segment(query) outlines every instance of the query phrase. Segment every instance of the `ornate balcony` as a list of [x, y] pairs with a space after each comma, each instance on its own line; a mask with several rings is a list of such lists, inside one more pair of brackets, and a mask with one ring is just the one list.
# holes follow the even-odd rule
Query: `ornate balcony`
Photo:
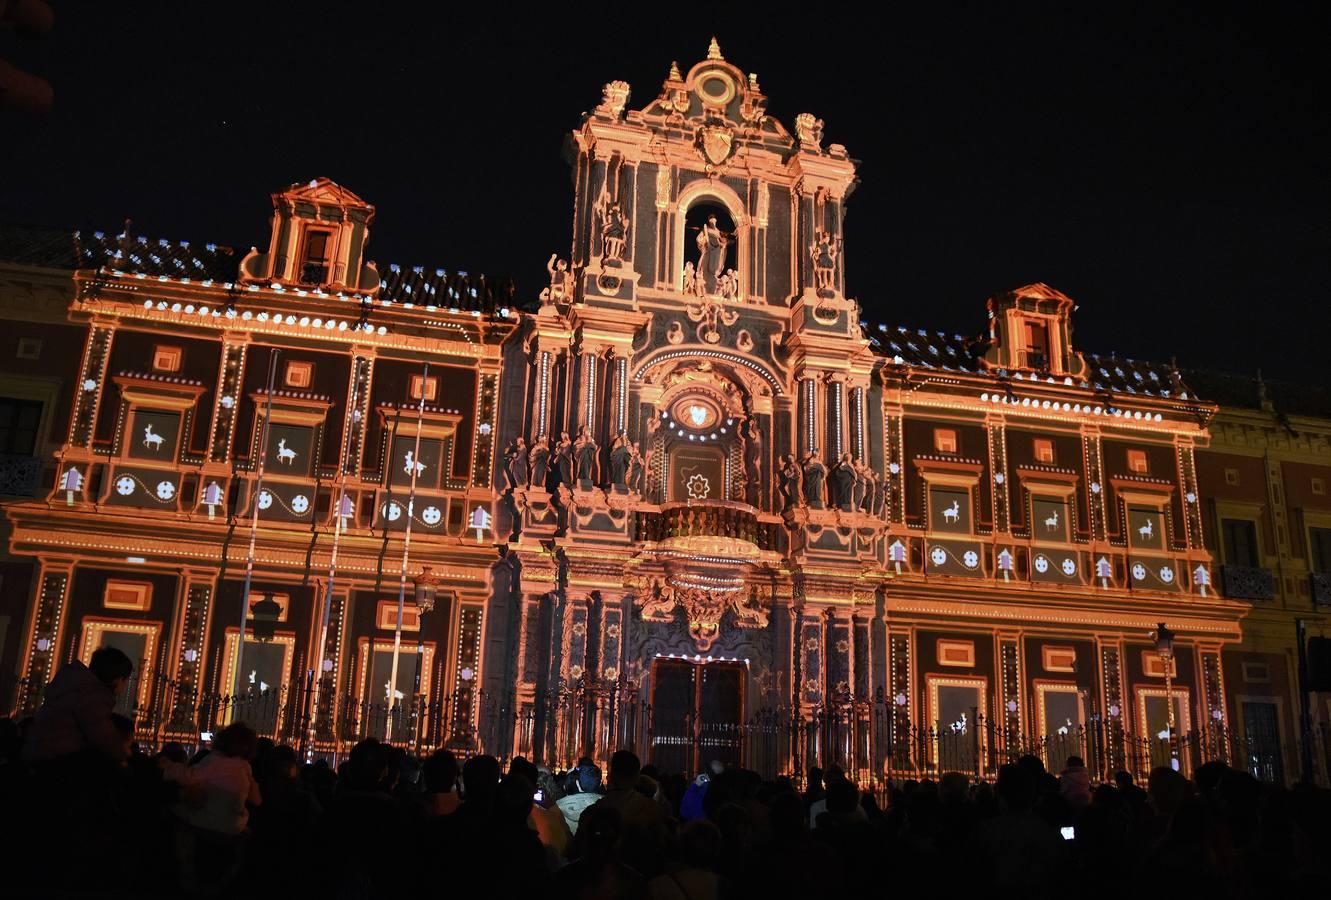
[[1275, 596], [1275, 582], [1272, 573], [1265, 568], [1227, 565], [1222, 565], [1221, 570], [1222, 582], [1225, 595], [1231, 598], [1264, 601], [1272, 600]]
[[760, 521], [758, 510], [746, 504], [730, 501], [687, 501], [664, 504], [658, 512], [640, 511], [637, 515], [637, 535], [639, 540], [659, 542], [698, 538], [723, 539], [755, 545], [759, 550], [778, 550], [780, 523]]

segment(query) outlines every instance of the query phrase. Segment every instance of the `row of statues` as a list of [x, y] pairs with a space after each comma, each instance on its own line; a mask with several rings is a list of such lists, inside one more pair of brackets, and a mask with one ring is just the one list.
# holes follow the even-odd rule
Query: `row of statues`
[[815, 450], [811, 451], [798, 461], [793, 453], [784, 457], [778, 474], [779, 490], [783, 500], [782, 513], [798, 507], [815, 509], [834, 508], [846, 512], [858, 511], [881, 517], [885, 513], [887, 494], [886, 479], [881, 477], [866, 463], [847, 452], [829, 471]]
[[[576, 485], [588, 487], [601, 483], [600, 448], [585, 425], [574, 441], [565, 430], [552, 448], [546, 435], [539, 436], [529, 448], [522, 437], [516, 438], [505, 451], [503, 468], [507, 490], [530, 487], [546, 490], [552, 476], [560, 484], [571, 489]], [[637, 441], [630, 441], [622, 431], [612, 444], [609, 456], [611, 484], [640, 494], [645, 486], [646, 461]]]
[[[869, 464], [847, 452], [829, 470], [815, 449], [798, 460], [794, 454], [785, 454], [776, 473], [782, 513], [801, 507], [818, 510], [832, 508], [847, 512], [857, 511], [880, 517], [886, 513], [887, 483]], [[516, 438], [505, 451], [503, 468], [507, 490], [526, 488], [549, 489], [551, 479], [571, 490], [576, 486], [584, 489], [603, 484], [599, 446], [585, 425], [574, 440], [564, 431], [553, 447], [543, 434], [529, 448], [522, 437]], [[622, 430], [614, 439], [609, 454], [609, 485], [639, 495], [647, 493], [648, 454]], [[749, 417], [741, 427], [744, 500], [753, 507], [762, 505], [762, 434], [755, 419]]]

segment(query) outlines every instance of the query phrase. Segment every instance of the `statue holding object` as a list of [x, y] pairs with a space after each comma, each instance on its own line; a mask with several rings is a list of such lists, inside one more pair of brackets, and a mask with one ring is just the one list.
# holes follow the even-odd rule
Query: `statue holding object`
[[609, 456], [610, 463], [611, 483], [616, 487], [628, 489], [629, 472], [631, 461], [631, 450], [625, 432], [621, 431], [614, 440]]
[[550, 456], [550, 449], [547, 437], [543, 433], [533, 443], [529, 451], [528, 486], [544, 490], [548, 480]]
[[561, 432], [561, 437], [555, 448], [555, 462], [558, 472], [559, 483], [566, 488], [572, 488], [574, 476], [574, 448], [567, 432]]
[[576, 460], [576, 473], [577, 481], [580, 486], [589, 487], [595, 484], [599, 479], [599, 448], [592, 436], [588, 427], [584, 425], [580, 430], [579, 436], [574, 446], [574, 453]]
[[805, 456], [803, 462], [803, 482], [806, 502], [809, 507], [815, 509], [824, 509], [824, 485], [827, 475], [827, 468], [818, 457], [815, 451], [810, 451]]
[[794, 454], [787, 454], [783, 459], [782, 465], [779, 471], [779, 490], [783, 498], [782, 513], [786, 512], [804, 504], [802, 485], [802, 472]]

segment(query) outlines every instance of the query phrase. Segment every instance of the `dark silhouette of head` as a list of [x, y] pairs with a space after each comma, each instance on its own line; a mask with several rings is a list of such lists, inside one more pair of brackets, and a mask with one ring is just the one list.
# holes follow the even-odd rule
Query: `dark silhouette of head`
[[133, 663], [122, 650], [111, 646], [104, 646], [93, 652], [89, 667], [95, 677], [118, 694], [133, 673]]
[[679, 833], [679, 844], [681, 856], [691, 868], [713, 870], [721, 856], [723, 845], [721, 830], [709, 820], [696, 820], [685, 824]]
[[212, 743], [212, 750], [228, 757], [235, 757], [247, 760], [252, 760], [257, 752], [258, 737], [252, 728], [242, 722], [234, 722], [215, 734]]
[[497, 797], [501, 771], [498, 761], [494, 757], [486, 755], [480, 755], [469, 758], [464, 764], [462, 772], [465, 799], [467, 803], [484, 807], [491, 807]]
[[356, 744], [353, 748], [340, 772], [343, 780], [343, 786], [349, 790], [366, 792], [383, 790], [388, 773], [389, 761], [386, 747], [376, 739], [368, 738]]
[[619, 750], [612, 755], [610, 763], [609, 780], [609, 785], [612, 790], [630, 790], [635, 788], [641, 773], [641, 766], [639, 758], [631, 751]]
[[579, 765], [575, 771], [576, 775], [575, 783], [578, 791], [585, 793], [593, 793], [599, 790], [601, 785], [601, 773], [598, 767], [589, 763]]
[[426, 792], [442, 794], [449, 793], [455, 788], [458, 775], [458, 765], [455, 757], [449, 750], [441, 749], [436, 751], [423, 762], [423, 776]]
[[511, 775], [519, 775], [527, 779], [533, 786], [537, 785], [539, 780], [538, 773], [536, 766], [525, 758], [526, 757], [518, 756], [511, 759], [509, 773]]

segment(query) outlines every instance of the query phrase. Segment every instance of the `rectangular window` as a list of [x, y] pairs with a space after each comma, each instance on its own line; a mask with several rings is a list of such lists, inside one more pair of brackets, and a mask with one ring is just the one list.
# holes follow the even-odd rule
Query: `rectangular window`
[[[397, 609], [397, 600], [382, 600], [378, 602], [376, 613], [376, 625], [379, 630], [396, 631]], [[404, 631], [418, 632], [420, 628], [420, 611], [412, 600], [408, 599], [403, 605], [403, 622], [402, 626]]]
[[1311, 492], [1315, 495], [1322, 496], [1326, 494], [1326, 487], [1325, 480], [1320, 477], [1311, 477]]
[[1047, 369], [1049, 365], [1048, 336], [1046, 325], [1042, 322], [1026, 321], [1024, 327], [1025, 332], [1026, 364], [1030, 367], [1039, 370]]
[[1127, 466], [1130, 471], [1137, 474], [1148, 474], [1149, 470], [1149, 465], [1147, 455], [1144, 450], [1137, 450], [1129, 449], [1127, 452]]
[[1238, 486], [1240, 483], [1239, 471], [1234, 468], [1225, 468], [1225, 480], [1227, 485], [1234, 486]]
[[24, 337], [19, 339], [16, 350], [16, 357], [20, 359], [33, 360], [38, 360], [41, 354], [43, 343], [41, 339], [30, 337]]
[[[1166, 665], [1166, 659], [1154, 650], [1143, 650], [1142, 655], [1143, 674], [1148, 677], [1159, 678], [1165, 677]], [[1177, 678], [1177, 660], [1173, 657], [1168, 657], [1169, 677]]]
[[8, 454], [20, 456], [33, 456], [36, 447], [37, 435], [43, 406], [41, 402], [6, 398], [0, 398], [0, 454]]
[[1222, 519], [1222, 536], [1225, 563], [1233, 566], [1256, 567], [1261, 565], [1258, 550], [1256, 524], [1250, 520], [1238, 519]]
[[419, 401], [422, 395], [422, 386], [424, 386], [425, 402], [433, 402], [437, 400], [438, 390], [438, 379], [434, 377], [424, 377], [420, 375], [412, 375], [410, 382], [410, 398]]
[[287, 364], [285, 375], [285, 386], [301, 389], [308, 389], [311, 385], [312, 381], [313, 363], [306, 361], [292, 361]]
[[1309, 529], [1310, 556], [1314, 571], [1325, 574], [1331, 573], [1331, 528], [1314, 527]]
[[1043, 646], [1042, 651], [1042, 664], [1045, 671], [1050, 672], [1075, 672], [1076, 666], [1076, 654], [1074, 648], [1063, 646]]
[[1055, 464], [1055, 453], [1053, 440], [1044, 438], [1036, 438], [1034, 441], [1034, 457], [1037, 462], [1051, 465]]
[[151, 605], [152, 587], [151, 583], [128, 582], [111, 580], [106, 583], [104, 598], [104, 606], [109, 609], [115, 609], [139, 611], [147, 611]]
[[971, 668], [975, 665], [975, 646], [973, 641], [952, 640], [940, 639], [937, 643], [938, 664], [946, 666]]
[[311, 229], [305, 233], [305, 246], [302, 254], [301, 281], [310, 284], [322, 284], [327, 282], [329, 271], [329, 253], [332, 235], [330, 231]]
[[934, 430], [934, 436], [935, 450], [940, 453], [949, 454], [953, 454], [957, 453], [958, 442], [957, 441], [957, 432], [952, 429], [943, 429], [939, 428]]
[[1269, 665], [1265, 663], [1244, 661], [1241, 665], [1244, 682], [1261, 684], [1270, 682], [1270, 672]]
[[178, 372], [181, 366], [182, 352], [180, 347], [158, 345], [154, 349], [152, 366], [155, 372]]

